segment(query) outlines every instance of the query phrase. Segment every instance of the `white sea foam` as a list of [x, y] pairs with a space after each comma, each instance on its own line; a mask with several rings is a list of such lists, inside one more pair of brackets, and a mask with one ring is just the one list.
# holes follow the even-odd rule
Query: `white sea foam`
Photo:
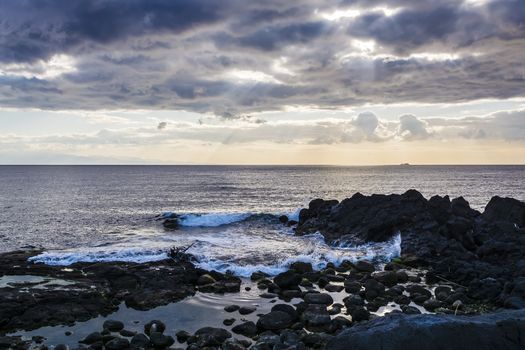
[[243, 221], [253, 215], [252, 213], [206, 213], [204, 214], [184, 214], [180, 216], [180, 222], [181, 226], [192, 227], [216, 227], [233, 223]]
[[[189, 214], [185, 217], [186, 223], [196, 227], [191, 230], [180, 230], [176, 232], [156, 231], [149, 231], [135, 235], [113, 236], [95, 245], [46, 252], [32, 258], [31, 261], [55, 265], [70, 265], [77, 262], [99, 262], [120, 261], [141, 263], [165, 259], [170, 248], [175, 246], [191, 246], [188, 252], [196, 258], [198, 266], [205, 269], [232, 273], [239, 276], [249, 276], [257, 270], [273, 275], [283, 272], [295, 261], [310, 262], [315, 269], [320, 269], [330, 262], [337, 265], [346, 260], [355, 261], [361, 259], [377, 260], [383, 262], [399, 255], [401, 239], [399, 234], [388, 242], [359, 245], [339, 245], [333, 246], [326, 244], [323, 236], [319, 233], [302, 236], [296, 236], [283, 231], [283, 226], [277, 223], [273, 224], [267, 220], [269, 215], [243, 213], [241, 214]], [[244, 222], [238, 225], [222, 225], [235, 220]]]
[[223, 273], [228, 272], [241, 277], [249, 277], [253, 272], [260, 271], [270, 275], [275, 275], [287, 270], [292, 263], [297, 262], [304, 262], [311, 263], [315, 270], [319, 270], [325, 267], [329, 262], [339, 266], [345, 260], [355, 262], [358, 260], [378, 260], [385, 262], [399, 256], [401, 252], [401, 235], [397, 235], [390, 241], [383, 243], [376, 243], [344, 248], [331, 248], [324, 244], [324, 237], [319, 233], [302, 237], [311, 240], [315, 242], [311, 249], [303, 254], [299, 254], [292, 257], [282, 259], [276, 262], [270, 262], [263, 264], [243, 264], [242, 262], [226, 261], [213, 258], [209, 259], [206, 255], [195, 254], [198, 261], [196, 265], [201, 268], [208, 270], [215, 270]]
[[38, 263], [43, 263], [48, 265], [67, 266], [79, 262], [106, 262], [117, 261], [142, 263], [166, 259], [168, 256], [166, 250], [147, 250], [136, 248], [132, 249], [124, 249], [112, 250], [108, 249], [100, 250], [77, 250], [55, 251], [45, 252], [33, 257], [28, 260]]

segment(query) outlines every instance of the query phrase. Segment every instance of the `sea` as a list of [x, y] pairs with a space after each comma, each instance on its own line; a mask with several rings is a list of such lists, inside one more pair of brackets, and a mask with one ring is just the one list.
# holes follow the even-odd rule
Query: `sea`
[[[285, 270], [293, 261], [306, 261], [321, 269], [330, 261], [336, 264], [346, 260], [366, 259], [386, 261], [400, 254], [400, 236], [394, 237], [390, 242], [361, 245], [330, 246], [319, 233], [301, 237], [295, 236], [292, 228], [282, 225], [277, 218], [282, 214], [297, 220], [299, 210], [316, 198], [341, 200], [358, 192], [365, 194], [402, 193], [409, 189], [417, 189], [427, 198], [436, 195], [463, 196], [473, 208], [482, 211], [492, 196], [499, 195], [525, 200], [525, 166], [403, 166], [347, 167], [325, 166], [0, 166], [0, 252], [34, 248], [43, 250], [34, 261], [55, 265], [69, 265], [76, 262], [117, 261], [147, 262], [164, 259], [171, 247], [188, 247], [188, 252], [194, 256], [199, 267], [246, 277], [256, 270], [274, 275]], [[165, 230], [159, 218], [166, 213], [175, 213], [181, 217], [181, 227], [177, 230]]]

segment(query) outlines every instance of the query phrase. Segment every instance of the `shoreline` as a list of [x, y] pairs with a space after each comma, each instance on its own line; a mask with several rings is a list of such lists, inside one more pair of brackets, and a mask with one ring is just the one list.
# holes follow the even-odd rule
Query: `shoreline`
[[[18, 251], [0, 254], [0, 302], [0, 348], [29, 349], [112, 349], [185, 347], [189, 349], [211, 348], [234, 349], [285, 349], [341, 349], [351, 342], [358, 349], [392, 349], [417, 347], [433, 349], [458, 348], [453, 342], [459, 337], [458, 345], [469, 341], [482, 347], [492, 343], [504, 349], [524, 348], [525, 334], [525, 203], [509, 198], [493, 197], [482, 214], [472, 209], [463, 198], [433, 197], [427, 201], [418, 191], [410, 190], [400, 195], [355, 195], [341, 202], [316, 199], [300, 212], [298, 222], [291, 223], [284, 217], [280, 218], [281, 224], [293, 226], [296, 236], [318, 231], [328, 243], [385, 241], [399, 234], [401, 238], [401, 255], [382, 266], [366, 260], [343, 261], [337, 266], [330, 262], [319, 271], [307, 262], [292, 262], [287, 271], [271, 276], [255, 271], [248, 280], [195, 267], [190, 255], [179, 249], [172, 250], [168, 259], [143, 263], [115, 262], [75, 263], [66, 267], [30, 262], [31, 258], [42, 251]], [[64, 332], [64, 337], [56, 335], [43, 339], [49, 326]], [[198, 310], [203, 314], [184, 325], [183, 319]], [[427, 337], [414, 336], [423, 332]], [[465, 332], [458, 335], [458, 327]]]

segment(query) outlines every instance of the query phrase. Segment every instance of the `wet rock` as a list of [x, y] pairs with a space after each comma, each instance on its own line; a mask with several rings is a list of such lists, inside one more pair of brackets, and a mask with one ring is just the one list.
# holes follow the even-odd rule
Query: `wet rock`
[[[397, 284], [398, 282], [397, 273], [393, 271], [383, 271], [381, 272], [377, 272], [372, 275], [374, 279], [382, 284], [387, 287], [391, 287]], [[408, 280], [408, 275], [407, 278]]]
[[249, 278], [253, 281], [259, 281], [263, 279], [266, 279], [269, 275], [263, 272], [259, 271], [252, 273], [251, 277]]
[[279, 311], [287, 313], [291, 318], [293, 322], [294, 321], [295, 321], [299, 318], [297, 310], [292, 306], [287, 304], [276, 304], [278, 305], [274, 305], [271, 309], [272, 313], [274, 311]]
[[357, 271], [371, 273], [375, 271], [375, 268], [373, 264], [365, 260], [360, 260], [355, 264], [355, 268]]
[[346, 280], [344, 283], [344, 287], [346, 292], [349, 293], [358, 293], [361, 289], [361, 283], [351, 280]]
[[279, 215], [279, 219], [278, 217], [280, 223], [285, 224], [287, 223], [289, 219], [288, 218], [286, 215], [281, 215], [280, 217]]
[[437, 300], [443, 301], [447, 299], [450, 295], [452, 291], [452, 290], [450, 287], [446, 286], [439, 286], [435, 288], [434, 293]]
[[250, 344], [247, 346], [236, 339], [232, 340], [229, 340], [225, 342], [222, 346], [222, 350], [241, 350], [248, 349], [248, 348]]
[[153, 347], [157, 349], [164, 349], [169, 347], [174, 344], [175, 341], [174, 341], [173, 337], [164, 335], [162, 333], [158, 332], [152, 332], [150, 335], [150, 342]]
[[69, 346], [64, 344], [57, 344], [56, 346], [55, 344], [54, 350], [69, 350]]
[[119, 334], [124, 337], [132, 337], [137, 334], [137, 332], [124, 329], [120, 331]]
[[235, 312], [235, 311], [239, 310], [240, 306], [238, 305], [229, 305], [224, 307], [224, 311], [228, 312], [229, 313]]
[[419, 296], [422, 296], [426, 298], [425, 300], [429, 299], [432, 295], [432, 293], [422, 285], [413, 284], [407, 286], [406, 289], [412, 298]]
[[319, 304], [310, 304], [302, 314], [301, 318], [305, 323], [308, 327], [321, 327], [326, 325], [330, 323], [331, 319], [329, 314], [325, 305]]
[[79, 343], [88, 344], [92, 344], [96, 342], [102, 341], [102, 334], [99, 332], [93, 332], [88, 335], [83, 339], [79, 341]]
[[364, 285], [365, 289], [365, 296], [367, 300], [372, 300], [384, 294], [385, 290], [385, 286], [381, 283], [374, 279], [370, 279], [366, 281]]
[[365, 304], [363, 299], [361, 296], [357, 295], [351, 295], [343, 299], [343, 302], [346, 308], [349, 309], [350, 309], [356, 306], [361, 306]]
[[344, 288], [344, 286], [340, 285], [336, 285], [329, 283], [323, 288], [326, 290], [330, 292], [341, 292]]
[[224, 329], [218, 328], [209, 327], [205, 327], [196, 331], [194, 336], [187, 339], [188, 344], [194, 344], [201, 347], [205, 347], [216, 346], [220, 345], [228, 339], [232, 337], [231, 333]]
[[105, 344], [105, 349], [110, 350], [123, 350], [129, 348], [130, 344], [130, 343], [127, 339], [123, 338], [116, 337]]
[[262, 298], [269, 299], [277, 298], [278, 296], [277, 294], [273, 293], [262, 293], [264, 294], [260, 294], [261, 299]]
[[304, 297], [304, 301], [309, 304], [315, 304], [330, 305], [333, 303], [333, 299], [331, 295], [324, 293], [306, 293]]
[[111, 332], [118, 332], [125, 328], [123, 322], [115, 320], [106, 320], [103, 324], [103, 328], [108, 330]]
[[449, 315], [394, 315], [378, 318], [372, 321], [346, 329], [328, 342], [325, 349], [338, 350], [348, 349], [350, 343], [353, 350], [412, 350], [427, 349], [431, 350], [446, 349], [516, 350], [525, 348], [525, 339], [522, 335], [525, 330], [525, 310], [465, 317]]
[[408, 282], [409, 277], [406, 271], [402, 270], [398, 270], [400, 271], [396, 271], [395, 273], [397, 281], [397, 283], [404, 283]]
[[512, 198], [503, 198], [498, 196], [494, 196], [489, 202], [486, 207], [482, 215], [483, 219], [490, 222], [500, 221], [504, 221], [514, 223], [521, 227], [525, 226], [525, 203]]
[[282, 311], [271, 311], [271, 312], [260, 317], [257, 323], [257, 328], [263, 330], [271, 330], [269, 331], [279, 330], [287, 328], [291, 325], [293, 321], [291, 316], [287, 313]]
[[410, 304], [411, 301], [409, 297], [405, 295], [401, 295], [394, 297], [393, 301], [398, 304], [401, 305], [406, 305]]
[[229, 318], [231, 319], [227, 319], [223, 320], [223, 324], [227, 326], [229, 326], [233, 324], [236, 320], [235, 318]]
[[176, 218], [167, 218], [169, 219], [165, 219], [162, 224], [165, 228], [170, 230], [174, 230], [179, 228], [179, 220]]
[[290, 265], [290, 269], [300, 274], [308, 273], [313, 271], [312, 264], [307, 262], [295, 262]]
[[298, 286], [302, 279], [302, 277], [298, 274], [294, 272], [289, 270], [289, 271], [284, 272], [277, 275], [274, 279], [274, 283], [280, 288], [284, 290], [285, 289], [290, 289], [293, 287], [298, 287]]
[[206, 285], [213, 284], [216, 282], [218, 282], [210, 275], [208, 274], [204, 274], [200, 276], [197, 281], [197, 285], [202, 286]]
[[141, 333], [140, 333], [133, 336], [130, 342], [130, 347], [133, 349], [147, 349], [149, 346], [150, 342], [149, 338], [145, 335]]
[[150, 333], [156, 332], [163, 333], [166, 328], [165, 324], [162, 321], [158, 320], [152, 320], [144, 325], [144, 333], [148, 335], [150, 335]]
[[428, 300], [427, 300], [423, 303], [423, 307], [428, 310], [430, 311], [434, 311], [436, 309], [441, 307], [443, 303], [438, 300], [432, 298]]
[[294, 298], [298, 298], [302, 297], [303, 293], [302, 291], [298, 290], [285, 290], [281, 292], [281, 296], [285, 299], [286, 299], [290, 300]]
[[250, 338], [256, 335], [257, 333], [257, 327], [254, 322], [250, 321], [247, 321], [232, 328], [232, 332], [238, 334], [240, 334]]
[[401, 308], [402, 312], [406, 314], [421, 314], [421, 311], [417, 308], [412, 306], [406, 305], [402, 305]]
[[178, 331], [177, 330], [176, 335], [175, 333], [178, 342], [183, 343], [187, 341], [191, 336], [191, 335], [189, 332], [182, 330]]
[[352, 317], [352, 321], [354, 322], [358, 322], [368, 320], [370, 317], [370, 312], [363, 307], [361, 306], [352, 306], [351, 308], [347, 309], [348, 315], [349, 313]]
[[240, 310], [238, 310], [241, 315], [247, 315], [252, 313], [256, 311], [257, 308], [254, 306], [243, 306], [238, 309]]

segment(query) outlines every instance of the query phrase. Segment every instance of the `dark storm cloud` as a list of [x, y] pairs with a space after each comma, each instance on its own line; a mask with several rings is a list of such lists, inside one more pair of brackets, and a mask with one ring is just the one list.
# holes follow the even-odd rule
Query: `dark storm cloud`
[[330, 31], [330, 27], [325, 22], [319, 21], [268, 28], [264, 28], [245, 36], [236, 37], [225, 34], [217, 35], [216, 40], [217, 46], [229, 46], [236, 45], [236, 46], [253, 48], [265, 51], [271, 51], [276, 50], [287, 44], [300, 44], [308, 43], [315, 39], [320, 37]]
[[72, 1], [66, 0], [40, 0], [18, 1], [2, 0], [1, 36], [2, 48], [0, 52], [0, 61], [11, 62], [30, 61], [49, 58], [52, 54], [69, 50], [88, 41], [105, 44], [130, 37], [166, 31], [179, 33], [201, 25], [214, 23], [226, 17], [227, 1], [221, 2], [206, 0], [179, 0], [175, 1], [161, 0], [131, 0], [121, 1], [101, 0], [97, 1], [85, 0]]
[[[0, 106], [63, 109], [137, 108], [176, 109], [240, 116], [256, 112], [304, 106], [332, 109], [370, 103], [422, 102], [442, 103], [494, 98], [525, 97], [525, 7], [523, 1], [495, 0], [484, 2], [461, 1], [357, 0], [302, 1], [300, 5], [278, 0], [259, 2], [235, 0], [125, 0], [34, 0], [16, 1], [0, 0]], [[345, 10], [357, 10], [353, 16], [345, 17]], [[344, 14], [339, 18], [332, 16], [336, 10]], [[65, 70], [64, 59], [70, 60]], [[361, 131], [366, 138], [367, 128]]]
[[367, 38], [372, 37], [382, 44], [393, 46], [398, 52], [406, 52], [406, 50], [417, 47], [432, 41], [445, 39], [450, 34], [455, 32], [457, 24], [461, 19], [460, 12], [457, 8], [451, 7], [437, 7], [430, 11], [421, 11], [417, 9], [412, 9], [402, 10], [400, 13], [393, 16], [387, 16], [381, 12], [377, 12], [361, 16], [351, 23], [349, 27], [349, 34]]

